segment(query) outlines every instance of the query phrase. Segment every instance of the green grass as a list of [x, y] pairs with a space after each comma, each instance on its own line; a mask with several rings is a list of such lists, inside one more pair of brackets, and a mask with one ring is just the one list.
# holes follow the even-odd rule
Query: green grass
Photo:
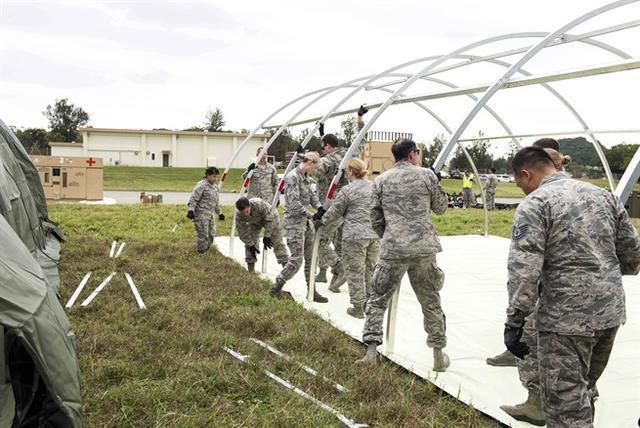
[[[145, 167], [115, 166], [106, 166], [104, 170], [104, 190], [142, 191], [165, 191], [190, 192], [198, 181], [204, 176], [204, 168], [167, 168]], [[224, 181], [223, 192], [230, 192], [239, 191], [242, 185], [242, 173], [245, 169], [230, 169], [228, 178]]]
[[[49, 216], [60, 223], [69, 240], [62, 249], [61, 276], [61, 301], [66, 302], [85, 273], [92, 270], [93, 275], [81, 299], [112, 271], [120, 272], [87, 308], [73, 307], [68, 313], [76, 334], [83, 381], [86, 427], [124, 427], [293, 426], [337, 426], [337, 420], [314, 405], [279, 387], [258, 370], [240, 363], [229, 356], [220, 348], [226, 345], [253, 356], [254, 361], [285, 378], [353, 419], [375, 426], [458, 426], [483, 427], [497, 424], [423, 380], [386, 361], [372, 369], [359, 366], [354, 361], [363, 355], [363, 346], [295, 302], [274, 300], [267, 295], [271, 283], [246, 272], [243, 267], [214, 250], [203, 256], [195, 254], [193, 225], [185, 218], [184, 207], [172, 205], [146, 206], [88, 206], [52, 203]], [[265, 340], [348, 387], [352, 392], [341, 394], [302, 373], [297, 367], [275, 359], [247, 340], [251, 336]], [[436, 219], [439, 233], [477, 233], [481, 226], [481, 210], [456, 210]], [[145, 312], [138, 309], [124, 278], [123, 272], [131, 273], [148, 308]], [[495, 232], [507, 236], [511, 212], [493, 213]], [[126, 246], [123, 255], [115, 260], [107, 257], [112, 239], [125, 240]], [[219, 223], [219, 234], [229, 233], [228, 221]], [[224, 206], [225, 213], [230, 219], [232, 206]], [[176, 223], [178, 227], [175, 233], [169, 232]]]
[[[150, 167], [108, 166], [104, 169], [104, 190], [153, 191], [169, 191], [190, 192], [194, 186], [202, 177], [204, 172], [204, 168], [158, 168]], [[231, 169], [223, 187], [222, 191], [230, 193], [239, 191], [242, 185], [242, 176], [243, 169]], [[498, 183], [496, 197], [503, 198], [522, 198], [524, 193], [513, 183]], [[449, 193], [460, 193], [462, 189], [462, 180], [444, 179], [442, 183], [444, 189]], [[602, 187], [608, 187], [607, 180], [585, 180]], [[478, 195], [481, 189], [476, 185], [475, 191]], [[640, 185], [636, 185], [636, 189], [640, 190]]]

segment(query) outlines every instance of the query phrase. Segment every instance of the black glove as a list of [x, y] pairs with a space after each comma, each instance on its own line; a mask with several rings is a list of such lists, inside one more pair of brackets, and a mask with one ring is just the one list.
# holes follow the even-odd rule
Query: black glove
[[321, 220], [323, 216], [326, 212], [326, 211], [322, 206], [318, 208], [317, 212], [313, 215], [312, 219], [315, 221]]
[[252, 246], [248, 247], [248, 249], [251, 254], [252, 252], [253, 258], [257, 258], [257, 254], [261, 253], [260, 252], [259, 249], [255, 246]]
[[195, 215], [193, 210], [189, 210], [186, 216], [188, 216], [186, 217], [192, 220], [194, 219]]
[[299, 143], [295, 151], [299, 154], [304, 154], [305, 152], [305, 151], [304, 147], [300, 144]]
[[221, 212], [218, 216], [218, 218], [220, 221], [224, 221], [225, 219], [225, 215], [222, 213]]
[[263, 239], [263, 244], [265, 248], [269, 249], [273, 248], [273, 242], [270, 237], [264, 236]]
[[357, 115], [361, 117], [369, 111], [369, 110], [365, 105], [361, 105], [357, 113]]
[[324, 123], [320, 122], [319, 121], [319, 126], [318, 131], [319, 129], [319, 134], [321, 137], [324, 136]]
[[441, 181], [442, 177], [440, 172], [438, 171], [437, 173], [435, 170], [432, 165], [430, 168], [434, 173], [438, 179], [439, 183]]
[[518, 328], [507, 325], [505, 325], [504, 336], [504, 343], [507, 348], [512, 354], [521, 359], [523, 359], [529, 352], [529, 348], [527, 344], [521, 341], [521, 339], [523, 332], [523, 327]]
[[248, 166], [247, 171], [249, 172], [256, 168], [256, 167], [255, 163], [252, 163]]

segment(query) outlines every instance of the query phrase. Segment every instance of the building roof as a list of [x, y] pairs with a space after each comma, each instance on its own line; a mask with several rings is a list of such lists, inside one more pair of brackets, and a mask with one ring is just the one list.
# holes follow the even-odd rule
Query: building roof
[[[250, 135], [246, 133], [226, 132], [208, 132], [190, 131], [168, 130], [157, 130], [135, 129], [102, 128], [86, 127], [80, 128], [80, 132], [90, 132], [129, 134], [149, 134], [172, 135], [203, 136], [226, 136], [245, 137]], [[255, 138], [267, 138], [270, 136], [263, 133], [254, 135]]]

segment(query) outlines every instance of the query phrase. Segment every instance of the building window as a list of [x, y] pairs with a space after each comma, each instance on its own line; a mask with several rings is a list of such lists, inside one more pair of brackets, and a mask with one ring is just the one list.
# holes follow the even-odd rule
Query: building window
[[152, 153], [151, 156], [151, 160], [154, 161], [155, 159], [155, 153]]

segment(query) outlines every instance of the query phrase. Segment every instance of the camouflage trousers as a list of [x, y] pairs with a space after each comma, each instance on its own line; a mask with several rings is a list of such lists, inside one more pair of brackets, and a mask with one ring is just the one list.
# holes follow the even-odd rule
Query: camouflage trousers
[[276, 279], [288, 281], [297, 273], [304, 262], [305, 279], [308, 284], [311, 265], [311, 261], [313, 249], [314, 229], [313, 225], [310, 220], [306, 220], [306, 225], [299, 225], [296, 227], [286, 227], [285, 230], [290, 255], [285, 266]]
[[349, 288], [350, 301], [353, 306], [363, 306], [371, 292], [371, 283], [374, 266], [378, 260], [379, 248], [380, 248], [379, 239], [364, 239], [360, 240], [344, 240], [342, 247], [343, 255], [342, 259]]
[[[321, 269], [325, 269], [329, 267], [333, 267], [342, 257], [342, 224], [334, 233], [322, 233], [319, 246], [318, 265]], [[333, 249], [331, 246], [333, 243]]]
[[[269, 236], [273, 243], [273, 251], [276, 257], [278, 263], [282, 265], [288, 262], [289, 254], [285, 245], [283, 241], [282, 235], [280, 229], [277, 229]], [[257, 262], [257, 258], [253, 254], [253, 252], [249, 251], [249, 246], [245, 245], [245, 259], [247, 264], [254, 264]], [[259, 245], [259, 241], [254, 244], [258, 249]], [[263, 247], [263, 252], [266, 251]]]
[[598, 331], [592, 336], [584, 336], [564, 335], [551, 332], [538, 332], [538, 351], [543, 410], [549, 427], [593, 427], [593, 404], [597, 397], [596, 383], [607, 364], [618, 328], [614, 328]]
[[400, 284], [404, 274], [408, 273], [411, 285], [422, 308], [424, 329], [427, 334], [427, 346], [434, 348], [444, 348], [446, 344], [446, 318], [442, 309], [439, 292], [444, 284], [444, 273], [437, 265], [435, 255], [405, 259], [380, 259], [375, 266], [372, 281], [371, 294], [367, 301], [365, 309], [366, 318], [363, 334], [363, 342], [367, 344], [372, 343], [381, 344], [383, 335], [383, 317], [393, 293]]
[[197, 213], [193, 221], [195, 227], [196, 237], [197, 251], [204, 252], [210, 248], [214, 241], [216, 230], [216, 224], [210, 212], [206, 213]]
[[491, 192], [487, 191], [488, 192], [485, 192], [486, 201], [486, 206], [488, 210], [494, 210], [495, 208], [495, 192]]
[[463, 188], [463, 207], [466, 208], [472, 207], [476, 205], [475, 194], [474, 196], [473, 189], [469, 188]]
[[520, 380], [523, 386], [528, 390], [536, 393], [540, 391], [539, 365], [538, 360], [538, 336], [537, 331], [533, 327], [532, 316], [529, 316], [526, 320], [523, 332], [522, 340], [529, 346], [529, 354], [526, 355], [524, 359], [516, 358], [516, 362]]

